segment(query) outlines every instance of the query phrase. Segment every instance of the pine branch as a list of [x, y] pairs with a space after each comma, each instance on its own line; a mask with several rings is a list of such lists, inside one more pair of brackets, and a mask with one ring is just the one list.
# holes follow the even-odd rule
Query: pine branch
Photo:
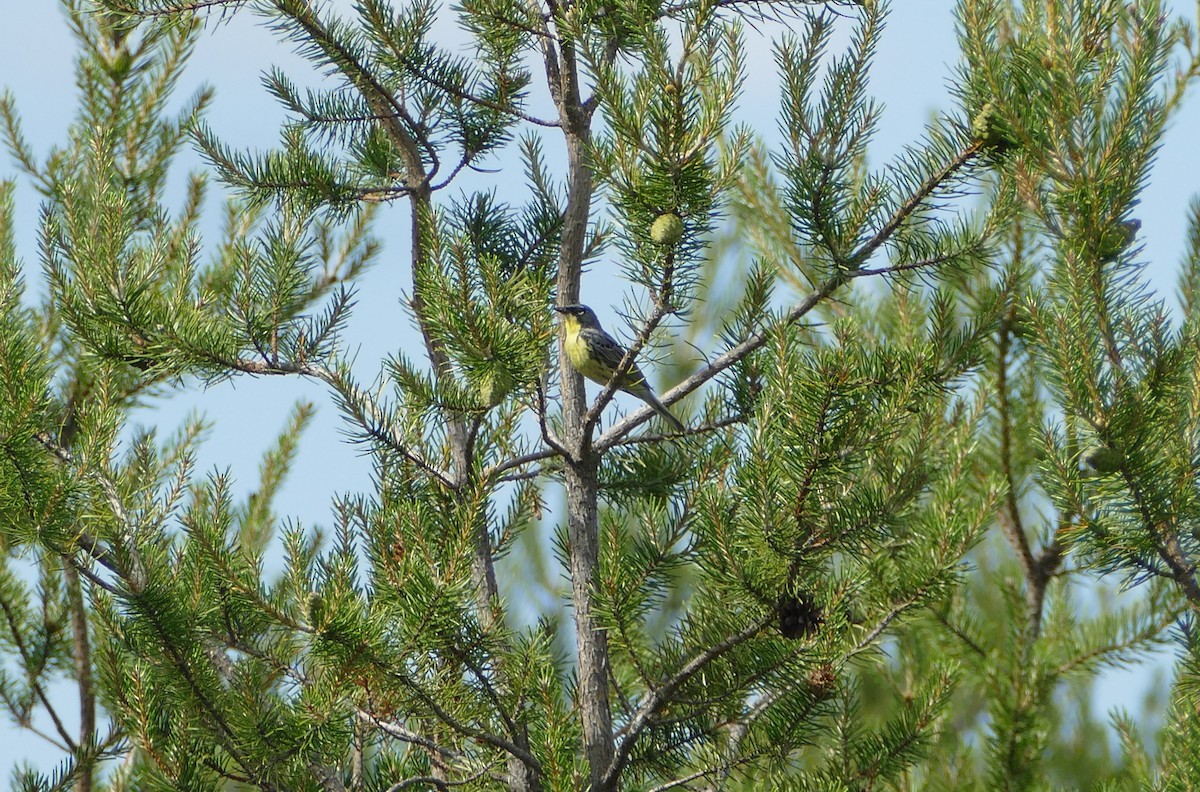
[[175, 3], [159, 2], [152, 6], [125, 0], [105, 0], [107, 5], [123, 13], [151, 18], [199, 12], [214, 8], [228, 8], [235, 9], [241, 6], [248, 4], [251, 0], [190, 0], [186, 2]]
[[29, 683], [38, 699], [42, 703], [66, 749], [75, 753], [79, 746], [71, 737], [69, 733], [38, 679], [44, 669], [38, 667], [26, 642], [18, 619], [6, 597], [0, 596], [0, 609], [4, 613], [8, 626], [9, 634], [30, 677]]
[[514, 757], [538, 774], [542, 774], [544, 769], [541, 763], [532, 753], [503, 737], [480, 728], [470, 726], [454, 717], [414, 680], [394, 669], [389, 668], [373, 656], [370, 660], [384, 673], [411, 691], [430, 711], [439, 720], [460, 735], [485, 743]]
[[[404, 104], [382, 85], [367, 67], [362, 63], [325, 28], [308, 0], [275, 0], [275, 9], [298, 25], [312, 43], [322, 49], [330, 60], [361, 93], [369, 106], [380, 119], [383, 127], [405, 160], [407, 187], [415, 194], [427, 189], [429, 181], [437, 170], [437, 157], [427, 140], [418, 140], [410, 130], [419, 130], [421, 126], [410, 114]], [[419, 145], [424, 147], [431, 160], [431, 169], [427, 173], [421, 156]]]
[[668, 702], [679, 687], [705, 668], [709, 663], [756, 636], [771, 622], [771, 616], [765, 616], [748, 626], [740, 632], [732, 635], [693, 656], [674, 673], [657, 687], [652, 689], [637, 709], [625, 729], [625, 737], [618, 746], [611, 763], [603, 774], [600, 789], [607, 789], [616, 782], [628, 763], [630, 754], [644, 730], [649, 726], [653, 717]]
[[1009, 400], [1008, 370], [1014, 308], [1010, 308], [1001, 321], [998, 331], [997, 394], [1000, 425], [1000, 462], [1006, 485], [1005, 511], [997, 518], [1003, 532], [1017, 554], [1017, 558], [1025, 578], [1027, 606], [1027, 629], [1030, 642], [1038, 637], [1042, 616], [1042, 606], [1048, 576], [1039, 574], [1041, 567], [1039, 560], [1034, 558], [1021, 517], [1018, 499], [1018, 484], [1013, 473], [1012, 418]]
[[[712, 776], [720, 776], [723, 780], [736, 768], [750, 763], [760, 758], [764, 758], [768, 754], [762, 753], [753, 753], [751, 754], [742, 754], [735, 758], [710, 765], [702, 769], [651, 788], [647, 792], [664, 792], [689, 785], [693, 782]], [[705, 789], [720, 789], [720, 783], [715, 787], [710, 787], [706, 785]]]
[[[95, 471], [91, 476], [99, 485], [122, 530], [122, 544], [130, 560], [130, 568], [121, 568], [108, 549], [103, 548], [95, 538], [82, 531], [75, 542], [95, 560], [119, 576], [136, 592], [145, 588], [146, 572], [133, 538], [136, 534], [136, 528], [123, 503], [115, 483], [108, 475], [101, 471]], [[61, 461], [67, 464], [74, 464], [74, 458], [70, 452], [58, 445], [47, 432], [38, 432], [34, 438]]]
[[400, 441], [385, 429], [386, 417], [383, 411], [367, 394], [337, 373], [325, 367], [310, 363], [292, 363], [284, 361], [259, 361], [246, 358], [223, 361], [232, 369], [248, 374], [276, 376], [285, 375], [299, 375], [319, 380], [331, 386], [341, 397], [348, 410], [366, 433], [385, 447], [395, 452], [427, 473], [449, 489], [455, 489], [459, 486], [450, 472], [441, 469], [427, 460], [418, 452]]
[[895, 274], [932, 268], [942, 264], [950, 262], [957, 258], [959, 254], [955, 251], [917, 261], [877, 268], [864, 268], [853, 271], [850, 277], [855, 278]]
[[[508, 475], [508, 471], [518, 469], [533, 463], [566, 455], [566, 448], [559, 446], [527, 453], [498, 462], [484, 472], [483, 479], [497, 482], [524, 480], [561, 469], [556, 466], [545, 467], [532, 472], [526, 471]], [[628, 435], [612, 443], [611, 448], [645, 444], [652, 444], [670, 439], [698, 436], [712, 433], [743, 423], [747, 420], [746, 416], [740, 414], [728, 416], [705, 424], [688, 427], [685, 432], [649, 433], [634, 435]]]
[[436, 787], [440, 790], [449, 790], [456, 787], [468, 786], [477, 782], [486, 775], [491, 775], [493, 781], [504, 782], [505, 778], [494, 771], [494, 765], [490, 765], [479, 770], [473, 774], [457, 781], [450, 782], [431, 776], [416, 776], [397, 783], [388, 788], [387, 792], [399, 792], [404, 789], [423, 784], [428, 784]]
[[1171, 610], [1157, 621], [1145, 627], [1125, 640], [1113, 642], [1095, 648], [1055, 667], [1053, 674], [1057, 676], [1065, 676], [1077, 669], [1086, 666], [1093, 661], [1098, 660], [1110, 655], [1116, 655], [1154, 641], [1168, 628], [1184, 615], [1184, 609], [1176, 608]]
[[[821, 283], [819, 287], [791, 309], [771, 328], [750, 334], [747, 338], [660, 396], [660, 401], [666, 406], [670, 406], [763, 346], [775, 331], [794, 324], [855, 276], [857, 268], [840, 269]], [[896, 210], [882, 227], [846, 259], [860, 266], [910, 218], [938, 188], [972, 160], [981, 149], [982, 144], [975, 142], [960, 151], [937, 171], [926, 178], [918, 187]], [[646, 406], [620, 420], [594, 441], [593, 446], [597, 453], [602, 453], [640, 424], [654, 415], [652, 408]], [[888, 270], [884, 269], [875, 274], [884, 274]]]
[[[412, 75], [436, 87], [455, 98], [544, 128], [561, 128], [561, 121], [554, 121], [543, 119], [530, 115], [518, 110], [512, 106], [499, 103], [471, 93], [439, 78], [435, 75], [421, 70], [409, 59], [403, 59], [403, 63]], [[513, 20], [504, 20], [509, 23]]]

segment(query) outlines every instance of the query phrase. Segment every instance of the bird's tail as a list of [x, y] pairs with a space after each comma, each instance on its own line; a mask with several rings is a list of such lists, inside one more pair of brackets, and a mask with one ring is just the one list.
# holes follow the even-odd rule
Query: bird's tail
[[640, 392], [636, 394], [654, 409], [658, 413], [678, 432], [682, 433], [686, 431], [686, 427], [660, 402], [648, 388], [644, 388], [644, 392]]

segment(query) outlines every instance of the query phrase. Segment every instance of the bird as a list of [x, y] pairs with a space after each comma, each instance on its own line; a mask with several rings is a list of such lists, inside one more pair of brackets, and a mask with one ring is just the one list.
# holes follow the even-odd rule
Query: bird
[[[573, 367], [585, 377], [603, 386], [607, 386], [626, 354], [626, 350], [602, 328], [596, 314], [589, 306], [579, 304], [554, 307], [556, 311], [562, 315], [565, 332], [564, 348]], [[676, 431], [683, 432], [685, 427], [656, 397], [636, 363], [632, 363], [616, 385], [619, 389], [644, 401], [663, 417]]]

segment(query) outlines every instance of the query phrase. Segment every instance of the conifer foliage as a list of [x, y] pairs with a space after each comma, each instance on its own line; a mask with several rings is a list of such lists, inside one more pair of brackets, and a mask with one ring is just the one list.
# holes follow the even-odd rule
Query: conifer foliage
[[[888, 34], [886, 4], [707, 0], [357, 0], [62, 0], [77, 41], [78, 112], [60, 147], [42, 151], [24, 138], [13, 98], [0, 99], [0, 123], [15, 168], [42, 196], [37, 268], [21, 262], [13, 237], [13, 182], [0, 186], [0, 699], [8, 721], [39, 733], [58, 766], [34, 756], [11, 779], [22, 790], [555, 790], [1196, 788], [1200, 774], [1200, 578], [1200, 209], [1193, 206], [1176, 310], [1148, 287], [1137, 208], [1168, 126], [1200, 70], [1195, 30], [1156, 0], [960, 0], [953, 98], [892, 162], [871, 160], [880, 109], [869, 88], [876, 48]], [[215, 381], [252, 375], [317, 381], [376, 471], [359, 491], [335, 495], [328, 531], [297, 524], [279, 493], [314, 407], [298, 405], [264, 458], [252, 497], [238, 499], [227, 477], [194, 469], [203, 424], [136, 431], [130, 410]], [[205, 121], [208, 90], [181, 102], [173, 92], [206, 25], [249, 15], [308, 61], [321, 83], [274, 69], [263, 82], [288, 115], [275, 148], [245, 152]], [[589, 394], [563, 353], [552, 306], [589, 301], [603, 279], [621, 282], [624, 364], [673, 375], [659, 396], [688, 426], [666, 432], [646, 405], [622, 415], [612, 385]], [[378, 362], [367, 380], [346, 325], [355, 283], [373, 264], [400, 268], [409, 282], [404, 308], [422, 342]], [[1164, 719], [1117, 716], [1092, 711], [1100, 671], [1131, 666], [1165, 645], [1179, 658]], [[741, 124], [749, 33], [771, 37], [780, 84], [777, 136]], [[176, 156], [191, 145], [205, 158], [179, 209], [163, 203]], [[202, 233], [212, 178], [226, 191], [222, 234]], [[408, 248], [383, 248], [372, 229], [377, 217], [409, 227]], [[524, 179], [521, 202], [495, 188]]]

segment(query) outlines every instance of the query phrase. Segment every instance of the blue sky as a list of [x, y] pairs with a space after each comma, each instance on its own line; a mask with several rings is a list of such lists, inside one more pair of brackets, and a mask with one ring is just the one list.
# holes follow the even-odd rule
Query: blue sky
[[[169, 434], [192, 414], [206, 415], [214, 424], [200, 456], [200, 470], [229, 470], [244, 494], [255, 482], [260, 456], [285, 424], [292, 402], [310, 399], [319, 408], [279, 505], [305, 524], [327, 523], [332, 495], [369, 489], [370, 465], [358, 447], [346, 443], [333, 403], [325, 387], [295, 380], [242, 378], [205, 390], [189, 386], [137, 414], [137, 420]], [[896, 2], [884, 35], [871, 88], [885, 106], [871, 164], [883, 165], [906, 144], [919, 138], [933, 111], [953, 106], [947, 87], [957, 56], [951, 1]], [[312, 71], [247, 13], [207, 29], [180, 90], [180, 99], [204, 84], [216, 87], [216, 99], [206, 121], [234, 147], [265, 148], [275, 144], [282, 114], [258, 78], [269, 65], [280, 65], [300, 82], [313, 82]], [[51, 0], [6, 4], [0, 35], [0, 84], [14, 94], [28, 141], [40, 155], [61, 141], [74, 112], [73, 48], [59, 4]], [[1173, 291], [1184, 238], [1186, 204], [1200, 185], [1200, 148], [1194, 144], [1200, 125], [1200, 102], [1193, 101], [1172, 125], [1139, 212], [1149, 276], [1155, 290], [1165, 297]], [[406, 205], [384, 209], [377, 230], [387, 247], [373, 270], [358, 284], [358, 303], [346, 333], [347, 347], [357, 351], [357, 371], [369, 382], [383, 356], [417, 343], [410, 322], [400, 307], [407, 284], [403, 231], [408, 223]], [[764, 25], [765, 36], [749, 31], [749, 75], [738, 115], [770, 140], [777, 138], [778, 85], [768, 36], [780, 30]], [[17, 241], [30, 283], [38, 279], [37, 229], [38, 197], [24, 184], [17, 194]], [[0, 778], [23, 757], [46, 769], [59, 752], [7, 722], [0, 732], [11, 737], [0, 742]], [[615, 279], [594, 273], [584, 286], [594, 307], [610, 324], [623, 295]], [[1127, 702], [1132, 709], [1141, 686], [1136, 676], [1113, 680], [1099, 705], [1104, 708]], [[0, 178], [16, 174], [11, 162], [0, 159]], [[69, 713], [70, 687], [57, 690]], [[554, 116], [544, 105], [530, 110], [537, 116]], [[458, 34], [447, 26], [443, 43], [454, 41]], [[200, 168], [198, 157], [183, 162], [185, 168]], [[549, 157], [559, 150], [547, 136]], [[337, 0], [331, 7], [348, 8], [349, 0]]]

